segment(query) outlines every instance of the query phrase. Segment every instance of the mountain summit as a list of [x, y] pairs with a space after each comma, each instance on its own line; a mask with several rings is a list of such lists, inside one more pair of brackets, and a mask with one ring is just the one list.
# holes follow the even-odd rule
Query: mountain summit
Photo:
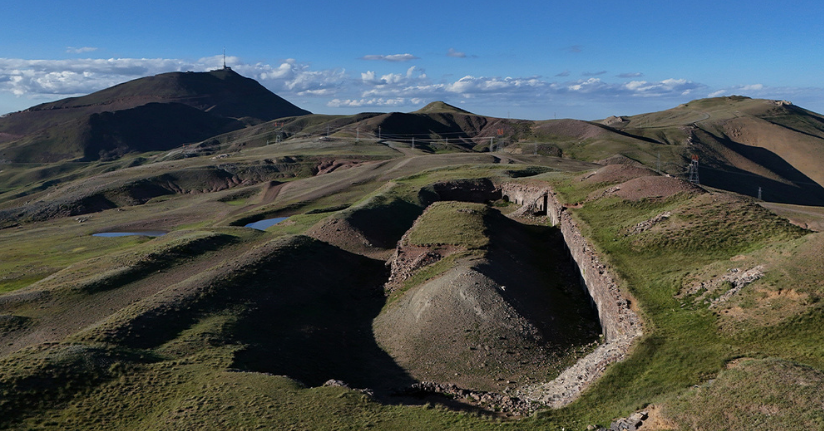
[[444, 113], [451, 113], [464, 114], [475, 115], [470, 112], [452, 105], [446, 103], [442, 101], [436, 101], [428, 104], [424, 107], [412, 113], [419, 114]]
[[273, 93], [254, 80], [240, 75], [229, 68], [206, 72], [172, 72], [141, 78], [111, 87], [85, 96], [69, 98], [36, 106], [0, 119], [0, 158], [15, 161], [44, 162], [79, 158], [90, 160], [106, 157], [115, 157], [131, 151], [145, 151], [169, 149], [185, 143], [198, 141], [220, 133], [241, 128], [247, 125], [285, 117], [306, 115], [311, 113], [296, 106]]

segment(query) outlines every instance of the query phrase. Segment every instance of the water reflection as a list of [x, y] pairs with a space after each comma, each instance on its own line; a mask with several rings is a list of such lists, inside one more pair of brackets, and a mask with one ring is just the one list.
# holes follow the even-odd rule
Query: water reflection
[[244, 225], [247, 227], [256, 229], [261, 230], [265, 230], [270, 227], [287, 219], [289, 217], [278, 217], [276, 218], [266, 219], [251, 223]]

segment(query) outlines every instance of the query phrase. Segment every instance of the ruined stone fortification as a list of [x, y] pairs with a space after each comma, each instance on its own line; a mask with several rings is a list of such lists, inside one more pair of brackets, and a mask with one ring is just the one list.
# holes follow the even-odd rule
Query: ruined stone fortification
[[502, 196], [521, 207], [512, 214], [518, 216], [528, 214], [545, 213], [547, 208], [548, 188], [540, 186], [522, 183], [506, 183], [500, 186]]
[[607, 266], [603, 264], [594, 249], [581, 232], [571, 215], [560, 202], [550, 187], [536, 184], [506, 183], [501, 186], [502, 195], [510, 201], [522, 206], [517, 212], [534, 214], [545, 212], [552, 224], [559, 227], [570, 255], [579, 268], [583, 284], [597, 309], [606, 341], [610, 342], [625, 338], [634, 338], [642, 334], [639, 317], [630, 309], [628, 300], [619, 289], [617, 280]]
[[559, 226], [571, 256], [579, 268], [584, 284], [596, 306], [604, 333], [605, 341], [609, 342], [618, 341], [625, 338], [634, 339], [642, 334], [641, 322], [637, 315], [631, 310], [629, 301], [619, 288], [616, 277], [601, 260], [587, 239], [582, 235], [580, 230], [570, 214], [557, 199], [552, 191], [548, 189], [548, 208], [547, 213], [553, 224]]
[[624, 358], [634, 339], [643, 334], [640, 318], [630, 309], [630, 302], [620, 290], [616, 278], [607, 265], [603, 264], [591, 244], [582, 234], [575, 221], [548, 186], [510, 183], [502, 186], [502, 194], [512, 202], [523, 205], [519, 211], [535, 213], [546, 211], [547, 218], [560, 229], [571, 257], [579, 268], [583, 284], [597, 310], [605, 339], [605, 343], [564, 372], [551, 382], [523, 387], [518, 392], [521, 397], [530, 401], [536, 401], [556, 408], [564, 406], [575, 400], [589, 385], [602, 375], [608, 365]]
[[[493, 188], [487, 181], [466, 181], [461, 182], [438, 184], [433, 187], [431, 201], [444, 200], [458, 200], [481, 201], [498, 199], [502, 197], [520, 206], [513, 216], [545, 214], [552, 224], [559, 227], [570, 255], [579, 268], [583, 287], [588, 293], [598, 313], [604, 336], [605, 343], [562, 373], [554, 381], [521, 387], [515, 393], [525, 402], [535, 402], [556, 408], [563, 407], [578, 398], [582, 392], [603, 374], [609, 364], [622, 360], [636, 338], [643, 334], [640, 318], [630, 309], [630, 302], [620, 289], [617, 278], [601, 260], [589, 241], [583, 236], [577, 224], [550, 187], [543, 183], [509, 182]], [[400, 242], [394, 256], [388, 263], [392, 270], [392, 276], [386, 287], [391, 290], [418, 269], [442, 259], [443, 255], [425, 247], [406, 247], [404, 238]]]

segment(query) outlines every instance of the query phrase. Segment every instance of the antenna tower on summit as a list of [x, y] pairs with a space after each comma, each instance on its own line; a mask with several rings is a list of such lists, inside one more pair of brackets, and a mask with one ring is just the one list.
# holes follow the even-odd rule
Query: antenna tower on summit
[[697, 155], [692, 155], [692, 161], [689, 167], [689, 182], [696, 184], [700, 184], [699, 180], [698, 167], [698, 161], [699, 159]]
[[223, 68], [224, 70], [227, 69], [226, 62], [226, 56], [225, 47], [223, 50]]

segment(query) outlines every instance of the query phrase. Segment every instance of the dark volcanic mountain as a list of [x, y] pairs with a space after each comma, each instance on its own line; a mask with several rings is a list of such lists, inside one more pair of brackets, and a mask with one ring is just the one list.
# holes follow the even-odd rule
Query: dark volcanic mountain
[[285, 117], [306, 115], [310, 113], [277, 96], [252, 79], [246, 78], [228, 68], [209, 72], [172, 72], [130, 81], [86, 96], [66, 99], [36, 106], [0, 119], [0, 159], [22, 162], [45, 162], [79, 158], [86, 160], [115, 157], [131, 151], [164, 150], [257, 123]]

